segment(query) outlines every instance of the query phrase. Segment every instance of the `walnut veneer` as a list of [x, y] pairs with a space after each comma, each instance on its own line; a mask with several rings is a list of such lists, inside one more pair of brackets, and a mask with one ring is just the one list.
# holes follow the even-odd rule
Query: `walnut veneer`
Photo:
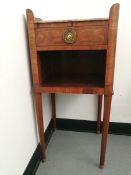
[[28, 35], [29, 43], [31, 66], [32, 70], [33, 84], [33, 91], [35, 95], [36, 109], [42, 155], [42, 160], [45, 160], [45, 153], [44, 130], [42, 108], [42, 93], [51, 93], [52, 115], [54, 123], [54, 128], [56, 128], [56, 116], [55, 97], [55, 93], [66, 93], [89, 94], [98, 94], [98, 106], [97, 129], [97, 134], [100, 129], [101, 121], [102, 97], [104, 94], [104, 113], [102, 131], [101, 153], [100, 160], [100, 168], [103, 168], [104, 165], [106, 148], [110, 114], [111, 102], [113, 91], [114, 68], [115, 62], [116, 40], [117, 36], [117, 32], [119, 9], [119, 4], [114, 4], [111, 8], [109, 14], [109, 18], [100, 19], [78, 20], [56, 21], [44, 21], [39, 18], [35, 18], [32, 11], [28, 9], [26, 10], [27, 14]]

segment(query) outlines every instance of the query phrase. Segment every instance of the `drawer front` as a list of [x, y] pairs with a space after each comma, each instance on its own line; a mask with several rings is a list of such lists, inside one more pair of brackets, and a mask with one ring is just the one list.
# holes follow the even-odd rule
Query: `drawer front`
[[[107, 43], [107, 31], [105, 27], [103, 26], [94, 26], [82, 27], [78, 26], [80, 27], [76, 27], [64, 28], [66, 27], [62, 28], [63, 27], [59, 28], [38, 28], [36, 30], [36, 45], [37, 47], [48, 46], [69, 46], [69, 45], [73, 47], [74, 46], [91, 45], [106, 45]], [[73, 42], [66, 42], [65, 38], [65, 34], [66, 34], [68, 30], [71, 31], [73, 31], [75, 33], [74, 40]]]
[[62, 45], [64, 44], [63, 40], [64, 28], [57, 28], [59, 29], [55, 28], [56, 29], [50, 28], [41, 28], [37, 30], [36, 31], [36, 45], [39, 46], [46, 46], [50, 45], [49, 46], [55, 45], [59, 45], [63, 44]]
[[94, 27], [87, 27], [89, 28], [82, 29], [78, 29], [77, 32], [77, 38], [78, 42], [82, 44], [82, 43], [85, 44], [106, 44], [107, 42], [106, 34], [106, 30], [105, 29], [101, 27], [102, 28], [98, 27], [95, 27], [95, 30]]

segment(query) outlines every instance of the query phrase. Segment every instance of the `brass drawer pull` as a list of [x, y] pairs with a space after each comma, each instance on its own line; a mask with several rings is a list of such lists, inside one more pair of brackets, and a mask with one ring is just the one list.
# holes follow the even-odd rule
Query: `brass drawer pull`
[[67, 29], [64, 33], [64, 42], [70, 44], [74, 43], [76, 40], [76, 31], [72, 29]]

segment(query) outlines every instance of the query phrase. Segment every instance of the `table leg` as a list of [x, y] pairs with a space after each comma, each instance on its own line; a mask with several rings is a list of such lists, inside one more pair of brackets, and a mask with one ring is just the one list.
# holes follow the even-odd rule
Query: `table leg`
[[53, 121], [54, 131], [56, 128], [56, 108], [55, 97], [55, 93], [51, 93], [51, 98], [52, 112], [52, 117]]
[[102, 104], [102, 95], [98, 95], [98, 108], [97, 121], [97, 126], [96, 133], [98, 134], [100, 132], [101, 124], [101, 118]]
[[46, 156], [45, 155], [45, 145], [44, 130], [44, 124], [43, 119], [42, 104], [42, 94], [40, 93], [35, 93], [35, 97], [36, 109], [37, 118], [38, 126], [39, 134], [41, 149], [42, 157], [42, 161], [45, 161]]
[[101, 169], [104, 168], [105, 157], [106, 151], [107, 140], [108, 132], [109, 125], [110, 113], [111, 105], [112, 95], [104, 95], [104, 115], [103, 119], [102, 134], [101, 149], [100, 163], [100, 167]]

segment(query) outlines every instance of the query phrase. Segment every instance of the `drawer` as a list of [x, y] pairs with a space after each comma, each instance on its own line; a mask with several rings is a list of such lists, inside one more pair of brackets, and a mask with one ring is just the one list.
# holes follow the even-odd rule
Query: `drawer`
[[[107, 43], [107, 27], [102, 25], [90, 25], [86, 26], [79, 26], [55, 27], [37, 27], [35, 33], [36, 31], [36, 46], [39, 47], [48, 49], [48, 46], [53, 48], [53, 45], [56, 49], [56, 46], [64, 46], [64, 49], [71, 47], [72, 50], [74, 48], [72, 47], [87, 46], [101, 45], [105, 46]], [[70, 41], [71, 38], [71, 43]]]

